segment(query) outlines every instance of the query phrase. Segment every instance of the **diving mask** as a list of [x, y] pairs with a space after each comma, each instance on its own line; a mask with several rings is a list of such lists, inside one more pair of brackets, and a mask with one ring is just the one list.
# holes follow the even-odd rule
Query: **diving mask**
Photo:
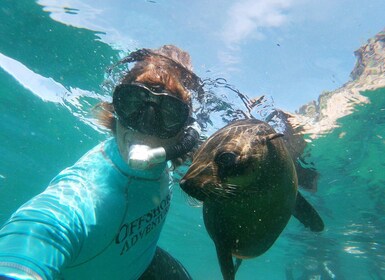
[[122, 125], [148, 135], [154, 135], [162, 139], [171, 138], [177, 135], [185, 126], [189, 118], [190, 110], [189, 106], [184, 102], [170, 93], [161, 89], [155, 88], [150, 88], [140, 83], [134, 83], [130, 84], [121, 84], [116, 87], [113, 94], [113, 103], [118, 119]]

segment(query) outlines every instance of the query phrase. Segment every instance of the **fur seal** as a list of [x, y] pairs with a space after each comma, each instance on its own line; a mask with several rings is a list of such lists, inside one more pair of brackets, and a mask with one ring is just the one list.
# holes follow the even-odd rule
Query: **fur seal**
[[[322, 231], [324, 227], [322, 219], [314, 209], [297, 190], [298, 181], [294, 164], [280, 134], [276, 133], [274, 129], [266, 123], [255, 119], [248, 119], [234, 122], [219, 130], [203, 143], [194, 156], [193, 162], [180, 183], [181, 188], [190, 196], [203, 202], [203, 215], [206, 228], [215, 245], [222, 274], [225, 280], [235, 279], [235, 274], [240, 264], [242, 259], [256, 257], [267, 251], [277, 239], [287, 224], [292, 215], [313, 231]], [[234, 266], [233, 256], [237, 259]]]

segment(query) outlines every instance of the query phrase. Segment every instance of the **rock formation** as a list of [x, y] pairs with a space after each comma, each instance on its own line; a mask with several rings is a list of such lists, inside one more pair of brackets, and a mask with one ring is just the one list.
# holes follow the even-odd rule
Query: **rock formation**
[[364, 45], [354, 52], [357, 59], [356, 65], [351, 73], [351, 80], [335, 91], [322, 93], [319, 97], [317, 101], [313, 101], [303, 106], [292, 116], [291, 121], [292, 125], [312, 138], [316, 138], [324, 134], [338, 126], [337, 120], [342, 117], [352, 113], [355, 107], [359, 104], [370, 103], [369, 98], [361, 94], [363, 91], [372, 90], [385, 87], [385, 29], [372, 38]]

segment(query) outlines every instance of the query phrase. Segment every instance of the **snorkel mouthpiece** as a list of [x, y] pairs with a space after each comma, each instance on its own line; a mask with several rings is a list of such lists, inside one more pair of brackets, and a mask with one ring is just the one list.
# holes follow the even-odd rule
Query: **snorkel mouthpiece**
[[148, 147], [150, 146], [142, 145], [132, 145], [128, 152], [128, 164], [131, 168], [136, 169], [144, 170], [149, 168], [152, 166], [166, 161], [166, 152], [163, 147], [153, 148]]
[[149, 168], [157, 164], [171, 160], [175, 159], [184, 155], [193, 149], [193, 147], [197, 144], [201, 130], [199, 124], [195, 121], [186, 128], [183, 136], [179, 143], [174, 144], [169, 146], [162, 147], [152, 148], [146, 145], [138, 145], [140, 144], [131, 145], [128, 152], [128, 164], [130, 168], [144, 170]]

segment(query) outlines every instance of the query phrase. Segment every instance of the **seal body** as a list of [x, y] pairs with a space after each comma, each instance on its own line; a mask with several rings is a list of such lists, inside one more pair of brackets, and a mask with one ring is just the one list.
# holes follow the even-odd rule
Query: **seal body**
[[[267, 251], [277, 239], [287, 224], [292, 214], [299, 218], [308, 227], [319, 216], [297, 191], [297, 177], [294, 164], [281, 138], [282, 134], [278, 134], [267, 123], [253, 119], [234, 122], [226, 126], [215, 133], [200, 147], [194, 156], [192, 164], [180, 183], [183, 190], [191, 196], [203, 202], [203, 215], [206, 228], [216, 247], [219, 262], [224, 279], [234, 279], [237, 266], [233, 265], [232, 255], [239, 259], [256, 257]], [[305, 215], [295, 213], [302, 211], [303, 206], [311, 208]], [[322, 220], [316, 220], [322, 224], [312, 227], [318, 230], [323, 228]], [[297, 208], [297, 200], [303, 203]]]

